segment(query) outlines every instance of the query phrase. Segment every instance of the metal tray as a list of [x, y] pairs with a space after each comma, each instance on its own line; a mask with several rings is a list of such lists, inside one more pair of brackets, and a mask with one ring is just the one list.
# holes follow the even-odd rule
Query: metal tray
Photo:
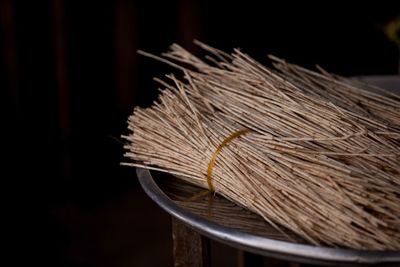
[[[138, 168], [136, 172], [140, 183], [147, 195], [169, 214], [192, 229], [212, 239], [236, 248], [262, 255], [296, 262], [326, 265], [338, 265], [351, 266], [381, 264], [385, 266], [400, 266], [400, 251], [380, 251], [360, 250], [315, 246], [307, 244], [295, 236], [284, 235], [275, 230], [256, 215], [249, 212], [219, 196], [214, 196], [211, 204], [206, 198], [194, 201], [189, 200], [194, 191], [198, 193], [200, 189], [170, 177], [166, 179], [153, 179], [149, 170]], [[231, 222], [229, 218], [237, 218]], [[222, 211], [222, 215], [217, 213]], [[229, 212], [230, 216], [226, 216]]]
[[[289, 232], [282, 233], [278, 231], [258, 216], [238, 206], [219, 196], [214, 196], [211, 200], [203, 199], [195, 201], [188, 201], [194, 194], [198, 193], [200, 189], [173, 178], [163, 179], [153, 179], [150, 171], [143, 169], [137, 169], [137, 176], [145, 192], [164, 210], [189, 227], [212, 239], [239, 249], [270, 257], [279, 258], [290, 261], [324, 265], [336, 265], [354, 266], [363, 265], [400, 266], [400, 251], [377, 251], [346, 249], [341, 248], [321, 247], [310, 245], [300, 238]], [[381, 87], [393, 92], [400, 92], [400, 75], [389, 75], [387, 76], [365, 76], [353, 77], [353, 81], [359, 81]]]

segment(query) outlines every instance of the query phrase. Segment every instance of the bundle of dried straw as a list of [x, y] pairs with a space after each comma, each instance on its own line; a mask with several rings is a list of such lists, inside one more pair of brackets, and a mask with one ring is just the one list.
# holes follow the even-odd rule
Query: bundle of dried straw
[[267, 68], [239, 50], [229, 54], [203, 44], [196, 42], [207, 54], [204, 60], [196, 57], [178, 45], [172, 45], [169, 52], [160, 57], [142, 53], [171, 65], [182, 71], [182, 78], [167, 74], [165, 80], [156, 79], [163, 87], [159, 100], [150, 108], [136, 108], [128, 123], [132, 134], [123, 137], [128, 140], [126, 156], [135, 161], [126, 165], [158, 170], [176, 175], [189, 182], [216, 192], [260, 215], [275, 227], [285, 227], [300, 235], [312, 244], [379, 250], [399, 250], [400, 244], [400, 96], [372, 87], [368, 91], [359, 89], [359, 84], [351, 84], [344, 79], [322, 71], [317, 73], [272, 57], [273, 68]]

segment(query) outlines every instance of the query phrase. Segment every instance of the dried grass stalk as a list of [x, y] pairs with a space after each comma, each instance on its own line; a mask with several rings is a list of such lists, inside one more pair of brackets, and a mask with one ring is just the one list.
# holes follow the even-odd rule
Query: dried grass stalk
[[128, 123], [131, 134], [123, 137], [128, 141], [125, 156], [135, 162], [126, 165], [158, 170], [176, 175], [191, 183], [207, 188], [207, 167], [217, 148], [226, 138], [236, 131], [246, 129], [250, 132], [231, 141], [218, 156], [212, 174], [212, 181], [216, 192], [260, 215], [278, 229], [283, 226], [300, 235], [312, 244], [379, 250], [399, 250], [400, 244], [400, 97], [376, 88], [372, 91], [365, 91], [341, 78], [325, 72], [317, 73], [271, 56], [275, 69], [265, 67], [247, 55], [238, 50], [228, 54], [197, 42], [208, 54], [203, 61], [177, 45], [172, 45], [169, 52], [160, 57], [142, 53], [171, 65], [182, 71], [182, 79], [170, 74], [163, 80], [157, 79], [163, 88], [158, 102], [149, 108], [136, 108]]

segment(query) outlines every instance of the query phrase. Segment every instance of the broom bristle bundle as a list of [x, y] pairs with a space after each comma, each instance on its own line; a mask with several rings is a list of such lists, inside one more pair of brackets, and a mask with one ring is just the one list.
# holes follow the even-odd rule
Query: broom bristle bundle
[[[157, 102], [150, 108], [136, 108], [128, 122], [131, 133], [127, 137], [126, 156], [136, 162], [127, 164], [172, 173], [193, 184], [210, 189], [207, 178], [210, 161], [215, 156], [215, 164], [212, 168], [212, 183], [215, 191], [236, 203], [253, 211], [278, 228], [283, 226], [295, 232], [313, 244], [379, 250], [400, 250], [400, 97], [382, 90], [368, 91], [359, 88], [359, 84], [351, 84], [344, 79], [325, 72], [317, 73], [270, 56], [275, 69], [267, 68], [237, 49], [231, 55], [197, 42], [208, 54], [205, 60], [196, 57], [177, 45], [171, 46], [171, 50], [161, 58], [152, 56], [178, 68], [184, 73], [181, 79], [169, 74], [164, 81], [157, 79], [164, 88]], [[249, 131], [230, 139], [216, 155], [216, 150], [231, 135], [242, 130]]]

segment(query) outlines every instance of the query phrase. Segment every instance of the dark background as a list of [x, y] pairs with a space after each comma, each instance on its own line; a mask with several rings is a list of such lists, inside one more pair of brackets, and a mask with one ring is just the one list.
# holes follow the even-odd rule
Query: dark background
[[233, 1], [217, 4], [213, 1], [66, 1], [62, 0], [42, 1], [22, 1], [0, 0], [0, 81], [3, 124], [2, 130], [4, 155], [2, 177], [6, 211], [3, 219], [11, 225], [3, 230], [10, 237], [5, 245], [14, 252], [9, 254], [16, 265], [23, 261], [41, 265], [62, 266], [172, 266], [169, 217], [145, 197], [139, 186], [133, 169], [119, 166], [124, 154], [119, 136], [126, 133], [126, 121], [136, 105], [147, 106], [156, 98], [157, 88], [151, 77], [173, 71], [162, 64], [137, 55], [135, 50], [140, 49], [157, 54], [166, 50], [175, 41], [193, 52], [197, 51], [190, 41], [195, 38], [221, 49], [229, 51], [236, 46], [265, 64], [267, 54], [273, 54], [308, 68], [318, 64], [330, 71], [346, 76], [385, 74], [395, 74], [398, 69], [399, 50], [383, 33], [383, 25], [400, 14], [399, 6], [393, 1], [349, 5], [334, 1], [325, 1], [319, 4], [294, 4], [290, 1], [280, 1], [280, 5], [272, 1]]

